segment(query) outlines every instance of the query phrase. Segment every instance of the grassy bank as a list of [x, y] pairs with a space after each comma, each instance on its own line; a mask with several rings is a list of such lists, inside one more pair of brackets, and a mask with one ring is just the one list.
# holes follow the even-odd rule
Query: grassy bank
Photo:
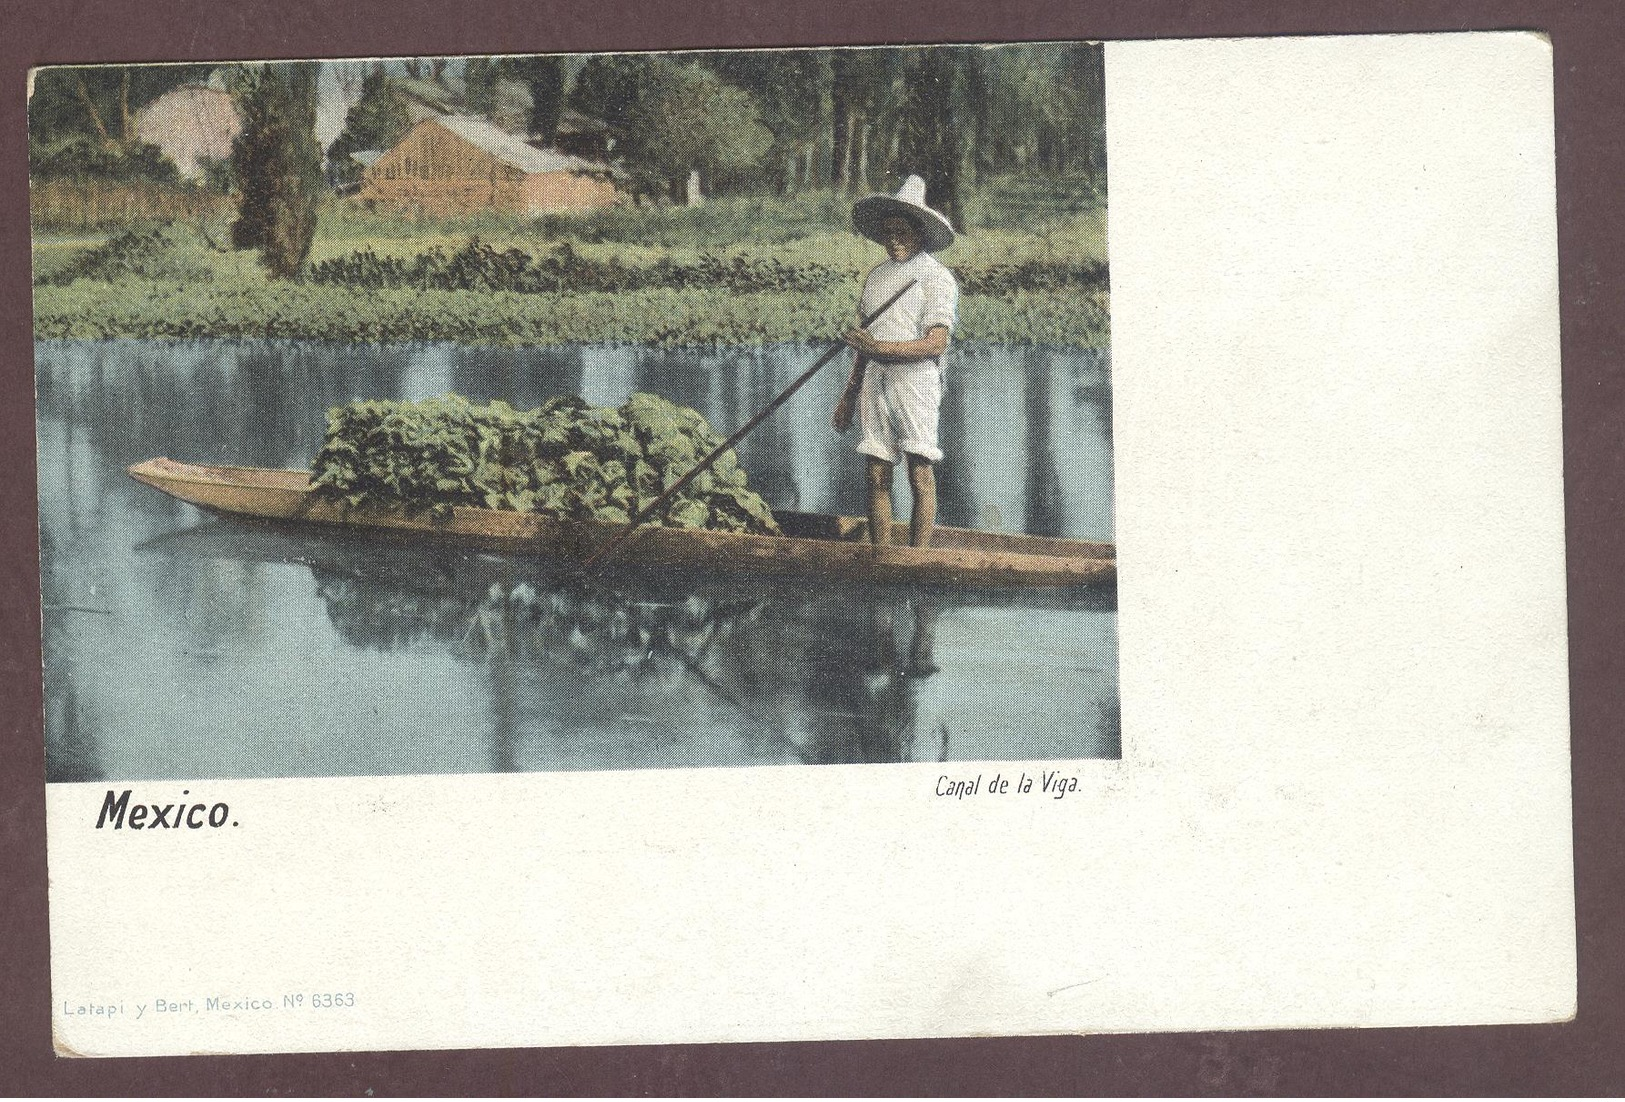
[[[666, 346], [740, 345], [829, 339], [849, 322], [864, 270], [881, 259], [879, 248], [830, 222], [844, 202], [827, 198], [733, 201], [706, 209], [616, 210], [569, 218], [523, 219], [482, 216], [463, 223], [412, 223], [340, 207], [324, 213], [306, 278], [291, 283], [268, 280], [251, 253], [220, 251], [197, 226], [179, 223], [93, 242], [40, 239], [35, 244], [35, 332], [39, 338], [293, 338], [380, 343], [434, 341], [505, 345], [624, 342]], [[1100, 347], [1108, 342], [1104, 211], [1062, 211], [1030, 228], [980, 228], [966, 234], [940, 258], [959, 272], [964, 288], [956, 340], [994, 343]]]
[[[463, 291], [341, 290], [305, 284], [258, 288], [128, 281], [106, 284], [79, 281], [69, 286], [35, 288], [35, 336], [41, 339], [95, 339], [280, 338], [382, 343], [429, 341], [518, 346], [618, 342], [674, 347], [757, 344], [832, 339], [850, 322], [853, 292], [725, 294], [704, 290], [652, 289], [620, 293], [544, 294]], [[962, 302], [956, 341], [1103, 348], [1108, 334], [1106, 296], [1033, 291], [1006, 297], [967, 296]]]

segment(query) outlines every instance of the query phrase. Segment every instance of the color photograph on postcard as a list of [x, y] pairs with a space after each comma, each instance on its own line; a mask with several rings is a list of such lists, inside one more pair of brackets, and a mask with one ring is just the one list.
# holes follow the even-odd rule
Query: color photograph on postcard
[[1094, 43], [1014, 45], [51, 67], [32, 74], [29, 127], [47, 772], [51, 782], [277, 778], [909, 762], [1120, 759], [1103, 50]]

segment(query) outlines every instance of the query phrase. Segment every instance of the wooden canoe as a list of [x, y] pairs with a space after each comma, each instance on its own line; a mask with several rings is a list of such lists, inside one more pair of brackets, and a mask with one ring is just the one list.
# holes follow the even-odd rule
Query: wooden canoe
[[[907, 525], [894, 525], [894, 546], [876, 547], [868, 544], [866, 519], [782, 511], [774, 513], [785, 535], [779, 537], [684, 529], [647, 527], [639, 529], [616, 553], [616, 559], [644, 566], [699, 568], [773, 574], [809, 574], [862, 582], [991, 586], [1076, 586], [1112, 584], [1115, 580], [1115, 551], [1112, 544], [936, 527], [930, 549], [907, 547]], [[456, 507], [448, 519], [435, 519], [398, 510], [350, 510], [311, 495], [306, 471], [193, 465], [158, 457], [128, 467], [130, 477], [199, 508], [238, 519], [409, 541], [434, 540], [505, 554], [540, 554], [578, 562], [621, 531], [622, 525], [590, 521], [563, 521], [521, 512]]]

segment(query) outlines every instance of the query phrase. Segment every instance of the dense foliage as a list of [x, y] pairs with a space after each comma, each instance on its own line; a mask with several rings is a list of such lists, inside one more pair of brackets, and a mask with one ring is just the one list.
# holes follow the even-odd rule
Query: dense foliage
[[566, 241], [538, 257], [518, 248], [498, 249], [475, 238], [451, 254], [436, 248], [409, 258], [377, 255], [371, 248], [313, 265], [310, 275], [312, 282], [366, 288], [509, 291], [529, 294], [569, 291], [625, 291], [657, 287], [680, 288], [718, 288], [740, 293], [764, 291], [813, 291], [849, 281], [849, 274], [827, 265], [808, 262], [792, 264], [773, 258], [724, 257], [707, 254], [690, 263], [663, 257], [647, 265], [629, 265], [614, 257], [599, 261], [582, 256]]
[[[318, 495], [353, 508], [402, 507], [446, 516], [454, 505], [533, 512], [560, 518], [626, 523], [723, 442], [699, 413], [654, 395], [639, 393], [618, 408], [591, 406], [576, 397], [558, 397], [532, 411], [516, 411], [501, 401], [479, 407], [456, 395], [415, 403], [357, 402], [330, 411], [326, 442], [312, 464], [312, 487]], [[673, 527], [764, 533], [779, 530], [766, 503], [751, 489], [733, 451], [728, 451], [671, 501], [658, 523]]]
[[570, 104], [610, 125], [619, 142], [618, 149], [636, 193], [686, 199], [690, 172], [698, 173], [712, 183], [746, 176], [761, 163], [773, 143], [773, 134], [760, 121], [758, 100], [746, 89], [727, 82], [703, 65], [680, 62], [660, 54], [602, 55], [590, 58], [576, 75]]
[[[817, 291], [855, 283], [852, 272], [807, 260], [789, 263], [774, 257], [703, 254], [691, 263], [664, 256], [646, 265], [630, 265], [613, 256], [604, 261], [582, 256], [565, 241], [537, 258], [522, 249], [498, 249], [475, 238], [453, 253], [434, 248], [410, 258], [380, 255], [370, 249], [317, 263], [310, 271], [310, 281], [362, 288], [417, 288], [426, 291], [514, 291], [520, 295], [591, 291], [641, 291], [648, 288], [714, 288], [745, 295], [765, 291]], [[961, 288], [966, 294], [1010, 294], [1019, 291], [1057, 291], [1068, 288], [1098, 289], [1107, 287], [1106, 262], [1029, 258], [1012, 263], [992, 263], [954, 268]]]
[[100, 141], [77, 135], [53, 143], [29, 142], [30, 176], [35, 180], [90, 179], [121, 183], [142, 182], [175, 185], [180, 183], [179, 171], [157, 146], [141, 141]]
[[317, 217], [316, 208], [322, 186], [322, 153], [314, 135], [318, 68], [314, 62], [267, 65], [255, 77], [243, 103], [244, 125], [232, 148], [232, 174], [240, 191], [239, 215], [231, 230], [234, 247], [259, 250], [262, 263], [274, 278], [290, 278], [299, 271], [308, 256], [315, 233]]
[[[539, 257], [515, 247], [500, 250], [475, 238], [451, 254], [438, 247], [412, 257], [381, 256], [370, 248], [315, 264], [309, 276], [313, 282], [371, 289], [394, 288], [506, 291], [529, 294], [585, 291], [614, 292], [655, 288], [711, 288], [738, 293], [793, 291], [811, 292], [848, 284], [856, 287], [854, 273], [813, 261], [787, 262], [774, 257], [722, 256], [707, 253], [690, 262], [663, 256], [651, 264], [629, 265], [614, 256], [602, 261], [582, 256], [566, 241]], [[1018, 262], [956, 267], [955, 271], [964, 293], [996, 295], [1032, 290], [1097, 289], [1107, 286], [1107, 270], [1104, 261], [1072, 261], [1031, 258]]]
[[[195, 224], [137, 231], [87, 250], [77, 242], [35, 244], [35, 332], [42, 338], [286, 338], [389, 343], [432, 341], [519, 346], [622, 342], [668, 347], [732, 346], [831, 339], [850, 321], [861, 274], [878, 259], [878, 248], [835, 224], [781, 243], [777, 237], [826, 205], [825, 193], [781, 199], [740, 199], [661, 211], [676, 238], [703, 225], [703, 240], [712, 240], [711, 211], [760, 207], [758, 225], [772, 227], [769, 240], [734, 241], [730, 248], [664, 248], [630, 243], [548, 239], [526, 220], [480, 222], [478, 238], [352, 214], [323, 222], [313, 263], [302, 280], [269, 280], [250, 253], [216, 250]], [[1108, 332], [1105, 220], [1098, 208], [1069, 215], [1022, 187], [990, 189], [981, 202], [1030, 205], [1046, 212], [1047, 231], [983, 230], [964, 237], [942, 256], [960, 278], [963, 292], [954, 341], [1103, 348]]]
[[[81, 280], [66, 286], [35, 289], [34, 332], [38, 339], [179, 339], [200, 338], [303, 339], [375, 343], [446, 342], [506, 346], [540, 346], [582, 343], [634, 343], [665, 348], [746, 346], [834, 337], [851, 320], [852, 296], [840, 288], [820, 294], [789, 293], [741, 295], [698, 289], [608, 293], [528, 295], [467, 291], [357, 290], [298, 284], [216, 280], [211, 283], [120, 281], [112, 284]], [[1004, 297], [962, 297], [955, 342], [1101, 348], [1108, 340], [1107, 294], [1068, 291], [1023, 291]]]
[[154, 280], [196, 281], [212, 279], [212, 271], [189, 236], [174, 226], [154, 226], [123, 230], [101, 244], [74, 254], [67, 262], [44, 270], [36, 270], [35, 281], [40, 285], [66, 285], [81, 279], [109, 282], [132, 278]]
[[[28, 104], [28, 131], [31, 142], [45, 147], [82, 143], [106, 148], [137, 145], [136, 122], [139, 110], [165, 93], [183, 85], [207, 80], [212, 66], [196, 64], [119, 66], [109, 65], [44, 67], [34, 73]], [[101, 176], [94, 161], [83, 164], [89, 176]]]

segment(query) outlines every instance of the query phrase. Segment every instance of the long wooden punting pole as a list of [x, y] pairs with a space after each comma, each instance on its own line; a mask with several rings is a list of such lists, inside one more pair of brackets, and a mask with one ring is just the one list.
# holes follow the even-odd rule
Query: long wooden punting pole
[[[581, 570], [586, 572], [619, 549], [639, 525], [650, 519], [659, 517], [672, 498], [742, 439], [805, 384], [846, 346], [843, 341], [837, 341], [810, 367], [775, 398], [647, 506], [636, 513], [622, 531], [595, 551], [582, 563]], [[918, 282], [911, 280], [873, 312], [861, 320], [860, 327], [866, 328], [882, 315]]]

